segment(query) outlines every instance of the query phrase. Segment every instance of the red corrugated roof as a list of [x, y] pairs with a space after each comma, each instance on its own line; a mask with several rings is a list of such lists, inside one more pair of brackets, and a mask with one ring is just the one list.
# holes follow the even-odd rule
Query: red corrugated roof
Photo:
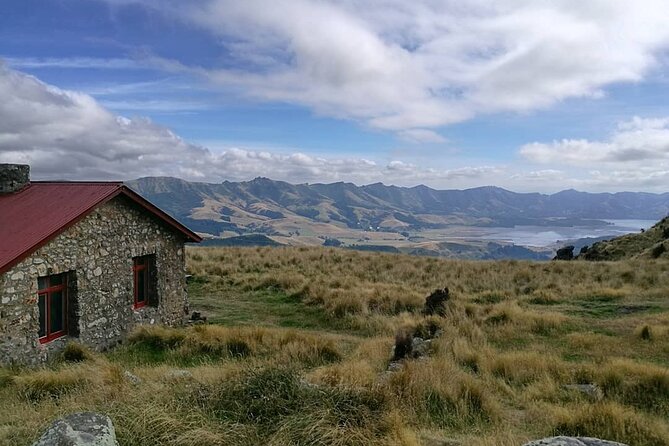
[[174, 229], [184, 234], [188, 241], [197, 242], [201, 241], [200, 237], [152, 204], [119, 182], [33, 182], [27, 187], [16, 193], [0, 196], [0, 275], [6, 271], [35, 250], [46, 243], [61, 232], [85, 216], [96, 207], [116, 196], [123, 195], [129, 198]]

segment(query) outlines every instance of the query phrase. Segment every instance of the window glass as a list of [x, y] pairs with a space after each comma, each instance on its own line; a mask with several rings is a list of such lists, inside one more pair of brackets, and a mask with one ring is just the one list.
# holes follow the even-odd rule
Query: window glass
[[43, 337], [46, 336], [46, 305], [45, 307], [46, 299], [46, 294], [39, 294], [38, 298], [39, 316], [39, 337]]
[[50, 310], [50, 332], [55, 333], [64, 330], [64, 316], [65, 318], [64, 306], [63, 291], [58, 291], [51, 293]]
[[145, 302], [146, 298], [146, 286], [147, 282], [146, 277], [147, 270], [141, 270], [137, 272], [137, 303], [141, 303]]
[[49, 285], [50, 287], [63, 284], [63, 280], [64, 274], [60, 274], [58, 275], [48, 276], [49, 281]]
[[48, 277], [39, 277], [38, 280], [38, 289], [41, 290], [46, 289], [48, 286]]

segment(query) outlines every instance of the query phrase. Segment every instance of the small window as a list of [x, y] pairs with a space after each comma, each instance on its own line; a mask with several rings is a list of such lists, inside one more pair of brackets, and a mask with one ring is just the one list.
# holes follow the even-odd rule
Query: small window
[[134, 308], [140, 308], [147, 305], [156, 306], [157, 300], [155, 282], [156, 275], [155, 266], [155, 255], [147, 255], [133, 258], [134, 290]]
[[42, 344], [63, 336], [67, 334], [68, 306], [68, 294], [67, 273], [41, 277], [38, 278], [38, 296], [39, 318], [39, 339]]

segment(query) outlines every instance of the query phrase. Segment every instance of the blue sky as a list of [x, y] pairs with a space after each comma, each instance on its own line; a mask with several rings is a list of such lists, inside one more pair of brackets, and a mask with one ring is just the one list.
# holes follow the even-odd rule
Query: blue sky
[[550, 192], [568, 188], [596, 191], [642, 190], [666, 193], [669, 182], [669, 83], [667, 72], [669, 40], [669, 5], [659, 0], [624, 1], [593, 0], [586, 5], [573, 0], [439, 2], [387, 0], [360, 3], [349, 0], [288, 0], [284, 2], [215, 0], [61, 0], [47, 1], [25, 0], [0, 3], [0, 92], [5, 100], [0, 107], [0, 162], [29, 162], [35, 178], [124, 179], [150, 175], [168, 175], [203, 181], [243, 180], [262, 176], [294, 182], [352, 181], [358, 184], [377, 182], [410, 186], [422, 183], [441, 189], [496, 185], [514, 190]]

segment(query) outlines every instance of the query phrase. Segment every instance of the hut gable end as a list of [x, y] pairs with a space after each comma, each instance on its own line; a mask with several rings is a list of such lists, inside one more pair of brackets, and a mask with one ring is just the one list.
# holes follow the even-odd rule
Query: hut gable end
[[[184, 242], [199, 241], [199, 237], [169, 218], [156, 213], [162, 212], [135, 194], [127, 192], [121, 184], [111, 183], [116, 192], [109, 193], [77, 215], [70, 214], [58, 225], [52, 225], [31, 239], [29, 251], [22, 251], [9, 262], [5, 249], [4, 271], [0, 272], [0, 364], [36, 364], [44, 362], [64, 347], [69, 340], [76, 340], [99, 351], [119, 344], [136, 324], [155, 324], [179, 325], [183, 323], [188, 307], [185, 278], [185, 261]], [[37, 185], [33, 183], [13, 195], [24, 194]], [[4, 197], [0, 196], [0, 213], [4, 218], [10, 215], [2, 210]], [[35, 228], [22, 234], [33, 234], [41, 230]], [[11, 234], [1, 233], [0, 238], [11, 239]], [[0, 232], [8, 228], [0, 221]]]

